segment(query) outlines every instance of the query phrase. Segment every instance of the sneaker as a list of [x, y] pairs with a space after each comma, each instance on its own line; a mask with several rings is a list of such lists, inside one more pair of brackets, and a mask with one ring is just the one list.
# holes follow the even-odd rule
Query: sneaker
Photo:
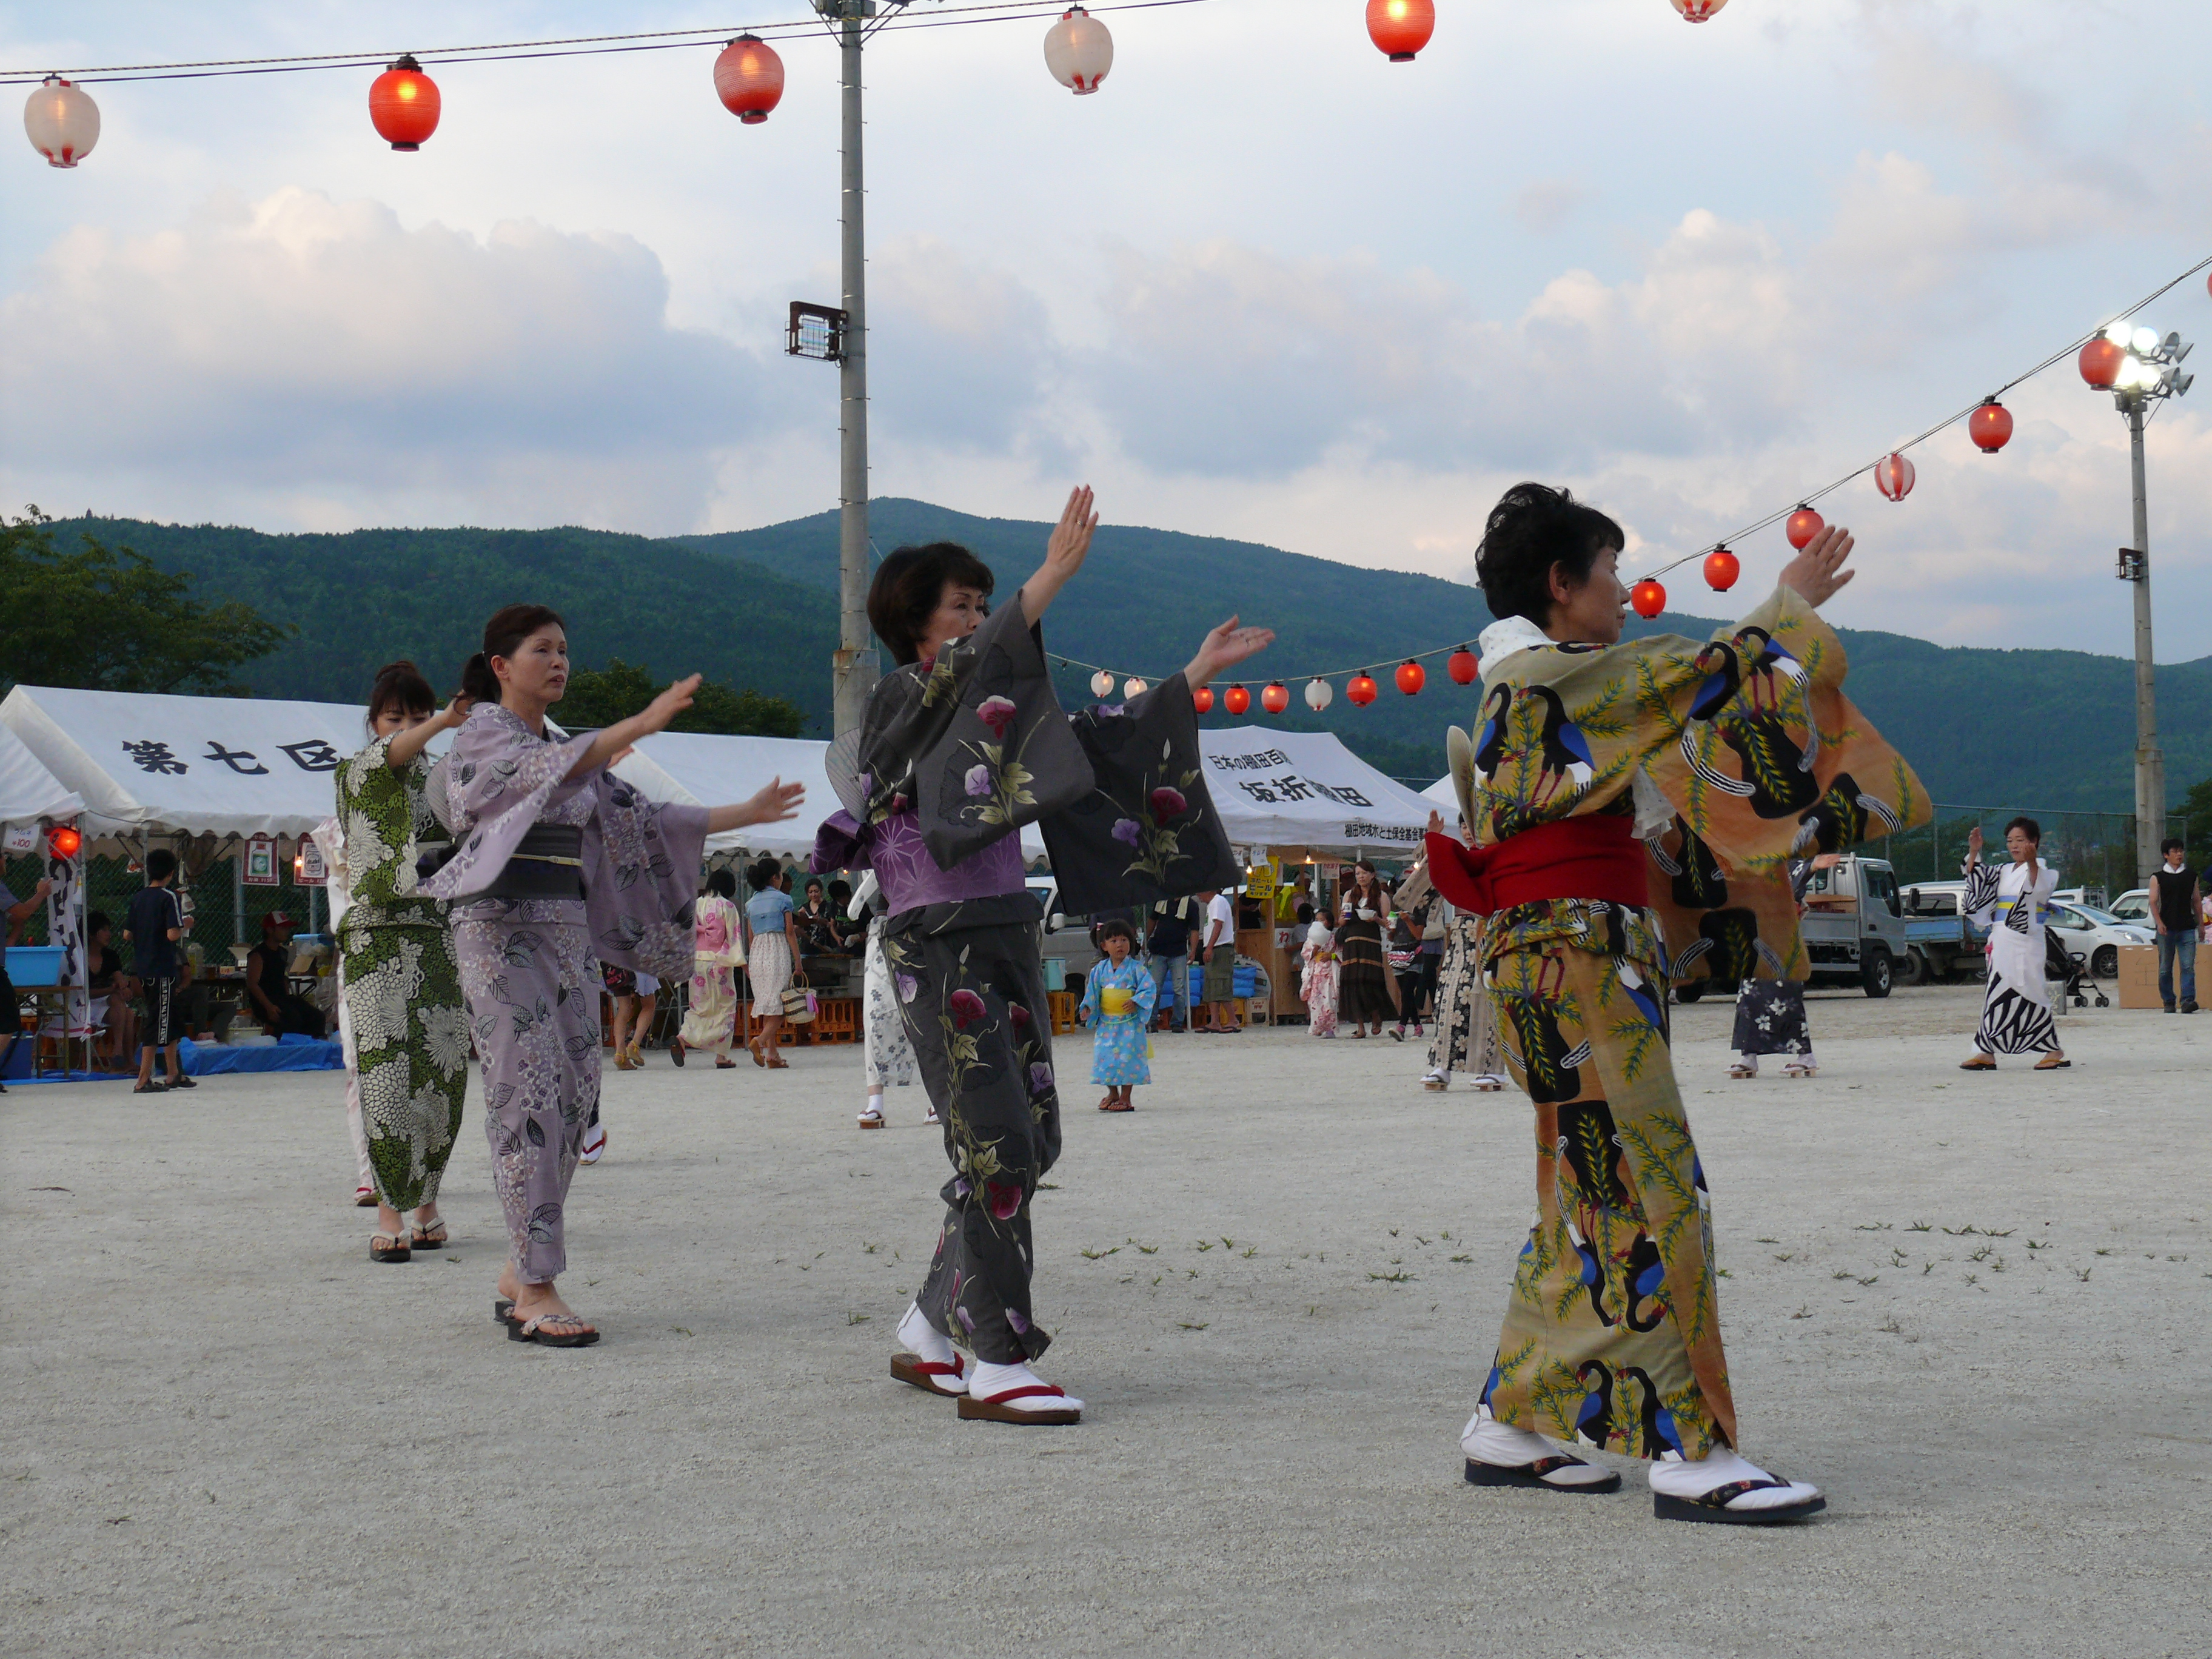
[[2192, 1014], [2198, 1011], [2198, 1004], [2191, 999], [2184, 1000], [2180, 1006], [2179, 1012], [2184, 1014]]

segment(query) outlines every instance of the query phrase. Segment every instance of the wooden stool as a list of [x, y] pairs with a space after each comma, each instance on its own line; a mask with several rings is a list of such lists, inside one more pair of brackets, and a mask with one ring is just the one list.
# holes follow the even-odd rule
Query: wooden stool
[[851, 1043], [859, 1040], [860, 1002], [858, 999], [837, 998], [817, 998], [817, 1012], [811, 1027], [812, 1042], [822, 1043]]
[[1076, 1029], [1076, 1014], [1079, 1000], [1074, 994], [1061, 991], [1047, 992], [1052, 1032], [1055, 1035], [1072, 1034]]

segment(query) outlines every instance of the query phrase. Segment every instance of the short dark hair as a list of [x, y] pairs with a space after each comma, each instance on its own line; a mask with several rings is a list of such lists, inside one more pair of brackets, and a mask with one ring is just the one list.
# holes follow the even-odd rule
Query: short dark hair
[[86, 923], [86, 937], [89, 939], [98, 934], [101, 930], [112, 927], [112, 919], [103, 911], [94, 909], [88, 913]]
[[805, 890], [822, 888], [824, 891], [826, 897], [827, 889], [822, 877], [810, 875], [804, 885]]
[[2169, 836], [2163, 841], [2160, 847], [2161, 854], [2185, 851], [2185, 843], [2181, 838]]
[[781, 872], [781, 862], [771, 855], [765, 855], [746, 870], [746, 879], [750, 887], [756, 892], [764, 891], [778, 881]]
[[435, 713], [437, 703], [435, 695], [424, 676], [411, 661], [404, 659], [386, 665], [377, 672], [370, 690], [366, 717], [368, 725], [373, 732], [376, 720], [389, 709], [404, 714]]
[[1519, 615], [1542, 628], [1547, 622], [1554, 603], [1550, 592], [1550, 574], [1556, 566], [1576, 585], [1587, 580], [1598, 555], [1606, 550], [1625, 550], [1625, 535], [1615, 520], [1574, 499], [1570, 492], [1526, 481], [1510, 489], [1492, 509], [1476, 556], [1477, 581], [1493, 615], [1501, 619]]
[[1129, 922], [1121, 918], [1111, 918], [1100, 924], [1097, 934], [1098, 943], [1102, 949], [1107, 940], [1117, 937], [1127, 939], [1133, 949], [1136, 944], [1135, 932]]
[[954, 542], [940, 542], [897, 548], [881, 562], [872, 582], [866, 607], [873, 631], [900, 665], [916, 662], [930, 617], [937, 611], [947, 585], [974, 587], [988, 598], [995, 585], [992, 572], [970, 550]]
[[156, 848], [149, 853], [145, 861], [145, 872], [150, 879], [155, 881], [166, 880], [176, 874], [179, 866], [176, 855], [167, 848]]
[[730, 870], [726, 867], [714, 870], [708, 878], [706, 885], [709, 892], [726, 899], [733, 899], [736, 893], [736, 878]]
[[510, 657], [531, 636], [550, 625], [566, 628], [560, 614], [544, 605], [518, 604], [501, 608], [487, 622], [483, 636], [483, 649], [471, 657], [462, 670], [461, 693], [477, 703], [498, 704], [501, 689], [489, 660], [493, 656]]
[[2004, 827], [2004, 832], [2007, 836], [2015, 829], [2021, 830], [2032, 843], [2039, 846], [2041, 836], [2039, 825], [2034, 818], [2023, 815], [2015, 817], [2008, 822]]
[[828, 897], [834, 902], [847, 902], [852, 898], [854, 890], [849, 883], [842, 878], [830, 880], [826, 890]]

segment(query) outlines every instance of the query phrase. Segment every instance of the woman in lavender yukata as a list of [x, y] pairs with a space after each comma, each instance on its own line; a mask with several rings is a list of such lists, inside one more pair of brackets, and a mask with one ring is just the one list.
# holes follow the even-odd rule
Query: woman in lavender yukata
[[562, 1300], [555, 1282], [565, 1267], [564, 1200], [600, 1091], [599, 961], [672, 979], [690, 971], [694, 898], [707, 835], [795, 817], [804, 786], [774, 781], [743, 805], [704, 808], [648, 802], [606, 770], [640, 738], [662, 730], [690, 703], [699, 676], [675, 682], [637, 716], [574, 738], [549, 736], [546, 713], [565, 693], [568, 652], [562, 619], [547, 607], [514, 605], [495, 614], [462, 678], [472, 709], [431, 781], [430, 803], [452, 831], [455, 853], [418, 890], [448, 901], [462, 988], [483, 1070], [495, 1189], [504, 1209], [512, 1251], [494, 1310], [512, 1339], [565, 1347], [595, 1343], [599, 1333]]
[[[1032, 1319], [1030, 1203], [1061, 1146], [1036, 901], [1024, 886], [1018, 827], [1037, 822], [1071, 913], [1123, 909], [1231, 884], [1235, 862], [1200, 775], [1194, 689], [1266, 647], [1273, 633], [1227, 623], [1210, 632], [1188, 668], [1126, 704], [1064, 714], [1053, 692], [1039, 624], [1048, 605], [1082, 565], [1097, 525], [1091, 489], [1073, 491], [1042, 564], [1010, 605], [991, 616], [992, 573], [968, 550], [948, 543], [895, 550], [878, 569], [869, 598], [871, 623], [898, 664], [874, 689], [856, 743], [833, 746], [830, 774], [846, 808], [823, 824], [812, 868], [872, 868], [881, 884], [886, 914], [882, 944], [926, 1087], [939, 1115], [952, 1173], [934, 1258], [918, 1297], [900, 1323], [893, 1376], [958, 1401], [962, 1417], [1025, 1424], [1075, 1423], [1082, 1405], [1029, 1370], [1052, 1340]], [[971, 1374], [955, 1341], [978, 1360]]]

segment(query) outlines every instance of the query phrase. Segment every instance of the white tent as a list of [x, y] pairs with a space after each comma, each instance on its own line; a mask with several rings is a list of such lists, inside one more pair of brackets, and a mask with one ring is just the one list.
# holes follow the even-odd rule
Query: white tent
[[1301, 846], [1332, 849], [1375, 849], [1411, 854], [1419, 847], [1432, 803], [1357, 757], [1333, 733], [1290, 732], [1255, 726], [1201, 730], [1200, 736], [1206, 780], [1231, 842], [1242, 846]]
[[1420, 792], [1422, 797], [1437, 805], [1440, 809], [1445, 810], [1448, 817], [1456, 813], [1458, 807], [1458, 798], [1452, 777], [1448, 774]]
[[70, 820], [83, 813], [85, 805], [80, 796], [63, 785], [12, 731], [0, 725], [0, 826], [35, 826], [40, 819]]

